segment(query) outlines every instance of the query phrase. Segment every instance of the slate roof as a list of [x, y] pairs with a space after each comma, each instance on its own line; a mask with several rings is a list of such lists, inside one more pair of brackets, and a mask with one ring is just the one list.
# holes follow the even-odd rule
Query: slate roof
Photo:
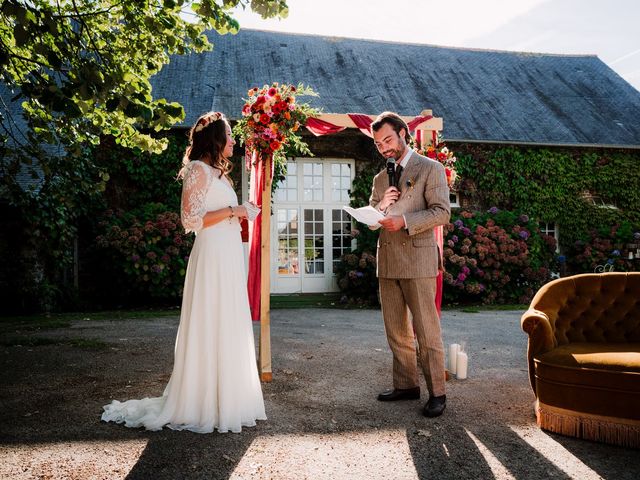
[[320, 94], [320, 98], [309, 98], [308, 102], [328, 113], [359, 113], [376, 114], [390, 109], [403, 115], [414, 116], [427, 107], [444, 120], [444, 136], [448, 140], [545, 144], [550, 145], [587, 145], [640, 147], [640, 93], [594, 55], [561, 55], [478, 50], [250, 30], [242, 30], [236, 35], [220, 36], [214, 32], [208, 33], [215, 49], [211, 52], [175, 58], [152, 80], [155, 98], [163, 97], [183, 104], [187, 114], [183, 127], [192, 124], [199, 115], [208, 110], [223, 111], [232, 118], [238, 118], [248, 88], [275, 81], [308, 84]]
[[[4, 84], [0, 82], [0, 100], [2, 107], [1, 111], [3, 116], [2, 121], [3, 135], [6, 129], [10, 134], [7, 140], [7, 145], [10, 149], [15, 147], [15, 143], [12, 136], [16, 138], [18, 142], [26, 142], [27, 124], [24, 117], [21, 103], [25, 100], [21, 98], [14, 100], [17, 91], [12, 91]], [[24, 190], [38, 191], [42, 184], [43, 174], [38, 165], [29, 166], [22, 164], [20, 170], [15, 177], [19, 186]], [[52, 145], [43, 145], [44, 152], [49, 155], [53, 156], [62, 154], [62, 148], [58, 148]], [[0, 175], [5, 173], [3, 164], [6, 159], [0, 157]]]

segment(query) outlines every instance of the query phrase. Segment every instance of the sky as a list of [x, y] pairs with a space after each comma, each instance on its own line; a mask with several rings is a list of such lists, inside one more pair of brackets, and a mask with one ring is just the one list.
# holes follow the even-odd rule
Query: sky
[[233, 13], [242, 28], [379, 40], [458, 47], [561, 54], [587, 54], [596, 55], [624, 79], [640, 91], [640, 1], [634, 0], [456, 0], [288, 0], [289, 16], [282, 20], [264, 20], [256, 14], [238, 9]]

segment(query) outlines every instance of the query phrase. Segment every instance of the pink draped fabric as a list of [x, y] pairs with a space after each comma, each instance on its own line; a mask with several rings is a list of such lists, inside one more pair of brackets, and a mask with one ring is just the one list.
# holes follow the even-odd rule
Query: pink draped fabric
[[[252, 321], [260, 321], [261, 291], [261, 249], [262, 215], [260, 214], [253, 222], [249, 222], [249, 236], [250, 244], [249, 253], [248, 292]], [[251, 170], [251, 180], [249, 200], [262, 210], [262, 194], [265, 177], [264, 161], [260, 161], [256, 152], [252, 152], [247, 158], [247, 165]]]
[[[436, 281], [436, 288], [437, 286], [435, 301], [437, 310], [439, 315], [441, 314], [441, 309], [443, 294], [443, 271], [439, 271]], [[443, 226], [438, 226], [434, 228], [434, 234], [436, 243], [437, 243], [442, 263], [444, 266], [443, 247], [444, 236], [443, 231]], [[422, 137], [423, 131], [417, 129], [416, 134], [417, 144], [422, 145], [423, 141]], [[436, 131], [433, 131], [432, 141], [435, 147], [437, 136]], [[419, 118], [426, 119], [417, 123], [416, 126], [432, 117], [428, 117], [416, 117], [415, 121]]]
[[334, 134], [344, 130], [347, 127], [341, 127], [320, 119], [311, 117], [307, 119], [306, 128], [314, 134], [314, 135], [319, 136], [330, 134]]
[[347, 114], [359, 130], [366, 135], [373, 138], [371, 131], [371, 126], [372, 120], [368, 115], [358, 114]]
[[430, 115], [426, 116], [417, 116], [406, 125], [408, 126], [410, 131], [414, 131], [419, 125], [432, 118], [434, 118]]

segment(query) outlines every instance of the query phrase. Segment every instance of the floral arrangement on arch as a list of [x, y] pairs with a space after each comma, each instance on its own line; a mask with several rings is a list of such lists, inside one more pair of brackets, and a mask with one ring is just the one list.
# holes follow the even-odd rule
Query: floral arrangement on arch
[[302, 141], [299, 131], [300, 127], [304, 126], [308, 117], [317, 115], [318, 111], [306, 104], [297, 102], [297, 96], [318, 96], [312, 89], [301, 84], [296, 86], [289, 84], [280, 84], [275, 82], [270, 85], [265, 85], [261, 88], [255, 87], [248, 91], [248, 96], [242, 109], [242, 117], [234, 128], [234, 134], [245, 145], [247, 152], [258, 151], [260, 159], [271, 155], [277, 170], [280, 164], [286, 163], [286, 152], [292, 149], [297, 153], [311, 154], [306, 143]]
[[442, 142], [440, 135], [438, 135], [438, 142], [437, 146], [430, 145], [426, 149], [422, 149], [417, 152], [429, 158], [439, 161], [445, 168], [446, 177], [449, 188], [453, 188], [454, 185], [457, 178], [457, 172], [455, 168], [455, 164], [457, 160], [453, 152], [448, 149]]

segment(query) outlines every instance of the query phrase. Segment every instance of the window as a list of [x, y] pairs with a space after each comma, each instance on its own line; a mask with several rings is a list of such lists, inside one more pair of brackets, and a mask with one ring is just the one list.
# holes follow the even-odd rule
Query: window
[[297, 166], [296, 162], [290, 161], [287, 164], [285, 179], [278, 184], [278, 188], [276, 191], [276, 200], [279, 202], [296, 202], [298, 195]]
[[323, 164], [318, 162], [319, 163], [303, 163], [303, 183], [304, 187], [303, 192], [303, 201], [308, 202], [319, 202], [323, 201]]
[[596, 194], [589, 192], [584, 192], [581, 196], [584, 201], [599, 208], [618, 209], [618, 208], [615, 204], [609, 203], [600, 196]]
[[556, 252], [559, 252], [559, 229], [556, 223], [550, 222], [541, 222], [539, 225], [541, 233], [548, 235], [552, 237], [556, 240]]
[[450, 190], [450, 206], [453, 208], [460, 207], [459, 199], [458, 194], [457, 192]]

